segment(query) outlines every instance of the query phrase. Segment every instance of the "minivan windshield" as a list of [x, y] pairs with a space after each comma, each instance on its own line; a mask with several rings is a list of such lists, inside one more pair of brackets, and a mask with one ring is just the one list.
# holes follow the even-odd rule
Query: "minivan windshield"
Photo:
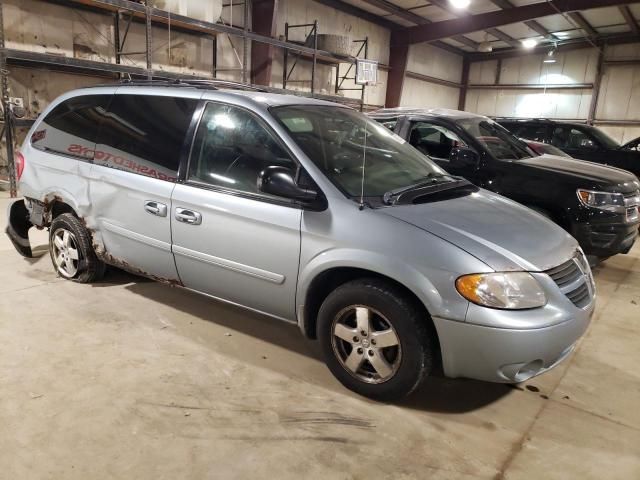
[[516, 160], [533, 157], [531, 150], [521, 141], [504, 128], [495, 122], [487, 118], [481, 117], [475, 117], [473, 118], [465, 118], [457, 121], [457, 124], [462, 127], [465, 131], [476, 139], [493, 157], [499, 160]]
[[348, 108], [316, 105], [274, 107], [270, 111], [288, 131], [293, 140], [325, 175], [344, 192], [352, 198], [360, 198], [362, 191], [364, 197], [379, 197], [390, 191], [427, 182], [451, 182], [452, 178], [432, 161], [385, 127], [356, 111]]

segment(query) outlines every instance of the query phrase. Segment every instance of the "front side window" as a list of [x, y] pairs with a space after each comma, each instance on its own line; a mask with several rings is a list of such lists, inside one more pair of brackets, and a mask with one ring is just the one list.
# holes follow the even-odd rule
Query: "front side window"
[[411, 145], [430, 157], [439, 159], [448, 160], [453, 148], [464, 145], [464, 143], [457, 134], [445, 127], [440, 125], [428, 122], [415, 122], [412, 127], [410, 137], [410, 141]]
[[570, 143], [569, 148], [580, 148], [597, 149], [597, 143], [588, 135], [584, 132], [574, 128], [575, 129], [571, 129], [569, 141]]
[[530, 158], [534, 156], [530, 149], [521, 141], [503, 127], [493, 121], [483, 117], [477, 117], [458, 120], [457, 124], [463, 128], [468, 134], [472, 136], [495, 158], [499, 160], [516, 160], [526, 158]]
[[176, 181], [182, 148], [184, 144], [187, 131], [197, 104], [197, 100], [177, 97], [124, 94], [114, 95], [108, 111], [105, 115], [97, 139], [94, 157], [94, 164], [126, 171], [167, 181]]
[[[191, 155], [188, 178], [195, 181], [250, 193], [258, 193], [258, 179], [261, 172], [269, 166], [283, 166], [295, 172], [296, 163], [284, 149], [281, 144], [257, 117], [243, 109], [229, 105], [210, 103], [206, 107], [197, 132]], [[298, 127], [304, 130], [305, 124]]]
[[277, 107], [270, 109], [272, 113], [288, 131], [292, 139], [317, 167], [322, 170], [327, 177], [351, 198], [368, 197], [379, 197], [392, 190], [413, 185], [431, 178], [443, 177], [447, 173], [399, 137], [380, 124], [351, 109], [340, 107], [313, 105], [296, 106]]
[[66, 100], [55, 107], [43, 120], [31, 136], [31, 145], [37, 149], [70, 155], [88, 160], [92, 160], [94, 156], [94, 147], [99, 125], [105, 117], [112, 95], [85, 95]]

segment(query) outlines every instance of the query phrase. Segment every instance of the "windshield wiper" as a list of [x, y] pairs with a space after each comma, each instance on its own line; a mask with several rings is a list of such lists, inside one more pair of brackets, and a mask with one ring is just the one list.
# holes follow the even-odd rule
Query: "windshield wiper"
[[417, 183], [407, 186], [401, 187], [385, 192], [383, 196], [383, 202], [388, 205], [394, 204], [394, 199], [407, 192], [440, 183], [439, 180], [445, 177], [453, 179], [444, 183], [457, 182], [464, 180], [460, 177], [444, 174], [429, 174], [425, 179]]

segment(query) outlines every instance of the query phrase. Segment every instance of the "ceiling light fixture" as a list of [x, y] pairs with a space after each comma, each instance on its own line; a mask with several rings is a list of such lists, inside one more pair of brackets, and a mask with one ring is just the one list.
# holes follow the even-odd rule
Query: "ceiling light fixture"
[[470, 0], [449, 0], [449, 2], [454, 8], [459, 9], [463, 9], [467, 8], [470, 4]]
[[555, 52], [554, 48], [547, 53], [547, 55], [543, 61], [543, 63], [547, 63], [549, 64], [556, 63]]
[[521, 41], [524, 48], [529, 49], [533, 49], [538, 43], [536, 39], [532, 38], [528, 38]]

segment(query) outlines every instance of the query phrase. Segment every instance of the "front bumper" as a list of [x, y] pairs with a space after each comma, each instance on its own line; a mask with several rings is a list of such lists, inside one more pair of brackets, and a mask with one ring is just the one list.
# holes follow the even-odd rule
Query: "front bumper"
[[571, 233], [576, 239], [586, 254], [601, 257], [607, 257], [622, 253], [628, 253], [632, 247], [638, 235], [639, 222], [627, 223], [623, 215], [619, 215], [617, 220], [615, 217], [605, 222], [599, 221], [590, 221], [582, 223], [575, 223], [572, 227]]
[[439, 338], [445, 375], [452, 378], [463, 377], [493, 382], [508, 383], [518, 383], [540, 374], [556, 366], [570, 354], [578, 340], [586, 331], [595, 307], [595, 300], [583, 310], [573, 306], [562, 311], [553, 307], [548, 311], [548, 307], [532, 310], [513, 311], [497, 310], [471, 305], [468, 318], [476, 316], [494, 317], [499, 316], [498, 324], [507, 324], [507, 317], [511, 317], [511, 324], [524, 326], [530, 323], [531, 314], [542, 317], [548, 316], [558, 323], [540, 328], [503, 328], [450, 320], [442, 318], [433, 318]]

